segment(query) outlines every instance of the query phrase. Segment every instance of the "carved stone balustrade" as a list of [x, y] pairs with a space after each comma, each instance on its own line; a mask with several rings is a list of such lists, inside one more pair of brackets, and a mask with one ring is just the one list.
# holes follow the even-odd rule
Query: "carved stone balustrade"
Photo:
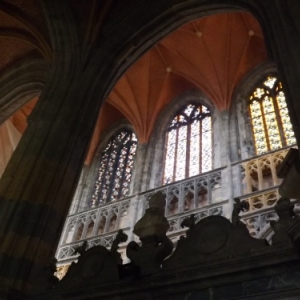
[[72, 264], [62, 280], [49, 280], [31, 300], [82, 299], [158, 299], [189, 299], [224, 299], [274, 299], [274, 293], [277, 299], [298, 299], [299, 293], [300, 263], [299, 230], [300, 219], [294, 212], [295, 205], [288, 198], [280, 197], [275, 206], [277, 220], [270, 223], [275, 233], [271, 239], [272, 245], [264, 239], [258, 239], [251, 237], [244, 223], [240, 221], [240, 213], [250, 208], [247, 201], [234, 198], [235, 203], [232, 210], [232, 222], [223, 216], [212, 215], [197, 221], [195, 215], [191, 214], [181, 222], [181, 226], [189, 228], [180, 238], [173, 252], [173, 243], [166, 235], [169, 225], [164, 213], [165, 198], [161, 192], [153, 195], [150, 200], [149, 207], [134, 227], [134, 233], [140, 238], [140, 242], [132, 241], [127, 245], [126, 253], [131, 262], [124, 263], [118, 252], [119, 244], [127, 240], [127, 235], [120, 230], [117, 235], [110, 250], [100, 245], [86, 250], [86, 242], [75, 250], [80, 254], [77, 262]]
[[[223, 202], [209, 206], [200, 210], [196, 210], [194, 214], [195, 221], [197, 222], [206, 217], [211, 216], [222, 216], [224, 211], [224, 207], [222, 207], [228, 203], [228, 201], [223, 201]], [[168, 217], [168, 222], [169, 220], [170, 227], [168, 231], [168, 235], [178, 234], [179, 231], [183, 231], [184, 230], [181, 226], [182, 221], [188, 217], [191, 213], [192, 212], [187, 212], [182, 214], [174, 216]]]
[[249, 203], [249, 211], [247, 212], [253, 212], [258, 210], [270, 208], [274, 206], [276, 202], [279, 197], [278, 188], [274, 188], [261, 192], [257, 192], [247, 196], [246, 196], [239, 197]]
[[64, 233], [62, 237], [61, 244], [67, 244], [71, 242], [85, 239], [94, 236], [107, 233], [118, 229], [128, 214], [128, 211], [130, 203], [130, 199], [126, 199], [121, 201], [107, 204], [100, 207], [75, 214], [68, 217], [66, 223]]
[[[279, 196], [278, 187], [281, 181], [276, 175], [276, 170], [290, 148], [286, 148], [232, 164], [226, 167], [221, 168], [186, 179], [150, 190], [131, 196], [117, 202], [113, 202], [72, 215], [68, 217], [56, 256], [58, 260], [58, 266], [68, 263], [77, 258], [75, 248], [82, 244], [83, 240], [88, 240], [88, 246], [101, 245], [110, 248], [114, 236], [120, 227], [129, 234], [129, 241], [133, 241], [133, 237], [129, 232], [137, 218], [142, 217], [149, 205], [149, 200], [153, 194], [159, 191], [165, 195], [166, 199], [165, 213], [170, 225], [167, 236], [176, 244], [180, 235], [186, 230], [181, 227], [181, 223], [188, 215], [193, 214], [197, 222], [209, 216], [221, 216], [230, 217], [229, 212], [232, 208], [234, 196], [249, 203], [249, 211], [241, 213], [241, 219], [246, 225], [252, 237], [266, 238], [269, 242], [273, 232], [268, 222], [278, 219], [274, 207]], [[125, 251], [125, 243], [121, 248], [122, 256]], [[298, 207], [295, 210], [297, 214]]]
[[228, 204], [228, 199], [223, 198], [226, 193], [222, 188], [222, 171], [226, 168], [222, 168], [209, 172], [184, 180], [166, 185], [119, 201], [106, 204], [86, 211], [71, 215], [67, 218], [59, 247], [56, 254], [59, 264], [70, 262], [76, 258], [75, 249], [82, 244], [82, 240], [87, 240], [89, 247], [93, 245], [102, 245], [107, 247], [111, 247], [111, 242], [117, 230], [121, 228], [126, 232], [130, 227], [130, 223], [132, 215], [129, 210], [131, 201], [143, 199], [138, 205], [140, 210], [144, 213], [148, 206], [149, 199], [155, 192], [160, 191], [166, 196], [166, 209], [165, 213], [170, 223], [171, 227], [167, 234], [173, 236], [177, 231], [177, 239], [180, 232], [185, 231], [180, 227], [180, 223], [189, 213], [195, 213], [197, 220], [213, 215], [223, 215], [224, 209], [224, 205]]
[[204, 207], [225, 199], [221, 198], [225, 194], [222, 190], [222, 171], [224, 168], [209, 172], [184, 180], [166, 185], [151, 191], [144, 193], [143, 212], [149, 207], [149, 199], [155, 192], [160, 191], [166, 196], [166, 203], [165, 214], [167, 217], [188, 211], [195, 209]]
[[[246, 225], [248, 229], [251, 236], [258, 238], [265, 238], [270, 242], [273, 232], [269, 224], [272, 221], [278, 220], [278, 217], [275, 211], [274, 207], [280, 197], [278, 190], [278, 188], [271, 188], [273, 189], [268, 189], [262, 192], [258, 192], [250, 194], [251, 195], [241, 196], [240, 199], [249, 203], [249, 209], [247, 212], [241, 213], [242, 219]], [[299, 214], [300, 210], [300, 205], [296, 204], [294, 209], [296, 214]]]
[[[56, 255], [58, 262], [70, 262], [75, 259], [77, 258], [78, 254], [76, 253], [76, 249], [83, 244], [83, 241], [76, 241], [78, 242], [73, 242], [69, 244], [60, 245], [57, 250]], [[113, 241], [117, 235], [117, 231], [114, 232], [90, 238], [86, 240], [87, 242], [87, 248], [91, 248], [91, 247], [100, 245], [105, 247], [107, 248], [111, 248]], [[126, 233], [128, 233], [130, 228], [126, 228], [122, 230]]]
[[242, 194], [246, 194], [266, 189], [274, 186], [278, 186], [282, 180], [278, 178], [277, 174], [277, 170], [282, 161], [283, 161], [289, 150], [287, 147], [286, 149], [274, 151], [264, 155], [261, 155], [243, 162], [239, 164], [241, 173], [242, 183]]

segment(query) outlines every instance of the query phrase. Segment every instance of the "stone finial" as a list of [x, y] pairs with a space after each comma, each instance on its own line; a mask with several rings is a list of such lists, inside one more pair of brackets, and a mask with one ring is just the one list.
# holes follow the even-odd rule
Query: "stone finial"
[[122, 229], [119, 229], [114, 241], [113, 242], [111, 248], [111, 252], [114, 252], [118, 250], [120, 242], [121, 243], [122, 243], [126, 242], [128, 238], [127, 234], [124, 233]]
[[165, 196], [162, 192], [158, 192], [153, 195], [149, 201], [149, 207], [146, 211], [144, 216], [137, 222], [134, 228], [134, 233], [141, 238], [154, 235], [159, 236], [165, 235], [168, 230], [170, 226], [167, 220], [164, 215], [165, 207], [166, 203]]
[[232, 224], [237, 226], [238, 225], [243, 225], [241, 221], [240, 220], [240, 215], [239, 217], [240, 212], [243, 212], [248, 210], [249, 208], [249, 203], [245, 201], [241, 201], [240, 198], [234, 198], [235, 203], [234, 203], [233, 207], [232, 216]]
[[192, 229], [194, 228], [195, 224], [195, 214], [191, 214], [188, 218], [185, 218], [180, 224], [183, 229], [185, 227], [190, 228], [186, 231], [186, 235], [189, 236]]
[[124, 233], [122, 229], [120, 229], [117, 234], [112, 244], [110, 251], [115, 258], [118, 264], [122, 265], [122, 258], [120, 253], [118, 252], [119, 244], [122, 243], [126, 242], [128, 238], [127, 234]]

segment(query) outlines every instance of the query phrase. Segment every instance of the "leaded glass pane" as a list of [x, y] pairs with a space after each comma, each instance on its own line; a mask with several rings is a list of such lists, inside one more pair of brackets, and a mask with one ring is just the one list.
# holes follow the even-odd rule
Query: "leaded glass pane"
[[177, 130], [174, 129], [170, 131], [167, 136], [167, 146], [165, 160], [164, 181], [163, 179], [164, 184], [166, 184], [171, 182], [174, 180], [173, 178], [175, 162], [175, 156], [176, 138], [176, 134]]
[[200, 141], [199, 122], [195, 121], [191, 125], [191, 135], [192, 141], [190, 144], [190, 154], [189, 167], [190, 165], [189, 172], [189, 176], [193, 176], [199, 174], [200, 172]]
[[262, 115], [260, 103], [257, 101], [253, 101], [250, 105], [250, 111], [252, 119], [259, 117]]
[[185, 178], [186, 169], [186, 165], [187, 137], [187, 126], [183, 126], [178, 129], [178, 133], [177, 150], [176, 164], [175, 181], [177, 181]]
[[129, 194], [129, 184], [131, 180], [132, 175], [132, 171], [134, 163], [134, 159], [137, 147], [137, 143], [133, 143], [130, 148], [126, 166], [125, 171], [124, 178], [121, 195], [125, 196]]
[[273, 112], [265, 115], [266, 124], [268, 137], [269, 137], [270, 146], [270, 150], [273, 150], [278, 149], [282, 147], [280, 136], [278, 128], [278, 124], [277, 124], [275, 112]]
[[278, 81], [276, 77], [270, 76], [260, 85], [262, 86], [256, 88], [252, 95], [249, 96], [250, 104], [250, 112], [252, 123], [253, 133], [256, 151], [257, 154], [261, 154], [271, 150], [279, 149], [284, 146], [291, 145], [296, 142], [287, 109], [284, 93], [282, 89], [282, 84]]
[[201, 155], [202, 161], [202, 172], [204, 172], [208, 171], [212, 169], [212, 153], [211, 149], [212, 149], [211, 129], [211, 118], [207, 118], [203, 120], [202, 125], [202, 151]]
[[266, 96], [266, 98], [265, 96], [262, 102], [263, 106], [264, 114], [268, 114], [269, 113], [274, 112], [273, 98], [272, 100], [271, 98]]
[[261, 116], [254, 119], [252, 119], [253, 130], [255, 143], [256, 147], [256, 153], [259, 154], [263, 153], [268, 151], [268, 149], [265, 137], [265, 133], [263, 123], [263, 119]]
[[266, 81], [265, 80], [264, 85], [270, 88], [271, 89], [273, 88], [276, 81], [276, 77], [268, 77]]
[[91, 201], [91, 206], [94, 207], [101, 204], [112, 201], [115, 201], [129, 194], [129, 186], [134, 163], [134, 159], [137, 146], [137, 139], [135, 134], [126, 130], [122, 130], [117, 135], [112, 138], [103, 152], [101, 158], [99, 165], [97, 176]]
[[254, 97], [260, 99], [261, 99], [261, 97], [265, 94], [265, 90], [261, 88], [257, 88], [255, 92], [254, 93]]
[[185, 110], [186, 111], [184, 111], [187, 116], [190, 117], [192, 112], [194, 108], [194, 106], [192, 105], [188, 105]]
[[283, 91], [280, 91], [277, 95], [277, 97], [276, 97], [279, 109], [281, 109], [286, 107], [285, 95], [284, 95]]
[[284, 134], [286, 141], [287, 145], [291, 145], [296, 144], [296, 141], [294, 133], [288, 112], [288, 108], [284, 108], [280, 110], [281, 120], [282, 118], [282, 123]]
[[178, 180], [184, 179], [188, 176], [193, 176], [205, 171], [209, 171], [212, 166], [211, 143], [211, 118], [209, 109], [207, 107], [197, 104], [189, 104], [177, 113], [177, 114], [173, 119], [169, 127], [166, 139], [166, 148], [163, 183], [166, 184]]
[[211, 132], [211, 118], [206, 118], [202, 120], [202, 133], [209, 132]]

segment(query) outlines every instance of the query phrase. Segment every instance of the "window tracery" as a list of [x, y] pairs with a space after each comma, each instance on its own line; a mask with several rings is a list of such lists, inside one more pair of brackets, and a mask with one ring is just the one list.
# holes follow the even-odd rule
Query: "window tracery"
[[102, 153], [98, 169], [97, 176], [91, 201], [91, 208], [108, 202], [118, 201], [117, 200], [129, 195], [129, 189], [137, 146], [137, 136], [131, 131], [123, 129], [113, 137], [111, 139]]
[[256, 154], [261, 154], [287, 146], [295, 144], [296, 142], [285, 99], [285, 95], [282, 87], [282, 83], [274, 76], [269, 76], [254, 90], [249, 99], [249, 106]]
[[178, 111], [167, 130], [166, 145], [164, 168], [163, 184], [166, 184], [186, 178], [211, 170], [212, 166], [212, 145], [211, 122], [211, 112], [206, 106], [199, 104], [189, 104]]

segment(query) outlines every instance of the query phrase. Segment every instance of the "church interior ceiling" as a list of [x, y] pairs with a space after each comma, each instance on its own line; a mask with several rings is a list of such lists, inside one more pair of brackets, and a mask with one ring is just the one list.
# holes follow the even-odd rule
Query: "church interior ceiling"
[[[267, 54], [262, 31], [258, 22], [250, 13], [242, 12], [231, 12], [213, 15], [189, 22], [168, 35], [138, 59], [123, 75], [112, 90], [101, 109], [87, 157], [86, 163], [90, 163], [98, 146], [102, 133], [116, 121], [125, 118], [132, 124], [141, 143], [146, 143], [150, 137], [159, 114], [178, 96], [187, 91], [195, 89], [199, 90], [210, 99], [215, 107], [221, 111], [229, 108], [236, 88], [244, 76], [256, 66], [267, 60]], [[0, 76], [4, 75], [6, 70], [21, 59], [33, 57], [43, 59], [51, 65], [52, 51], [47, 31], [46, 21], [42, 16], [42, 8], [32, 0], [26, 1], [4, 1], [0, 6]], [[27, 125], [27, 119], [36, 103], [38, 98], [35, 94], [32, 101], [12, 116], [11, 120], [16, 128], [23, 133]]]

